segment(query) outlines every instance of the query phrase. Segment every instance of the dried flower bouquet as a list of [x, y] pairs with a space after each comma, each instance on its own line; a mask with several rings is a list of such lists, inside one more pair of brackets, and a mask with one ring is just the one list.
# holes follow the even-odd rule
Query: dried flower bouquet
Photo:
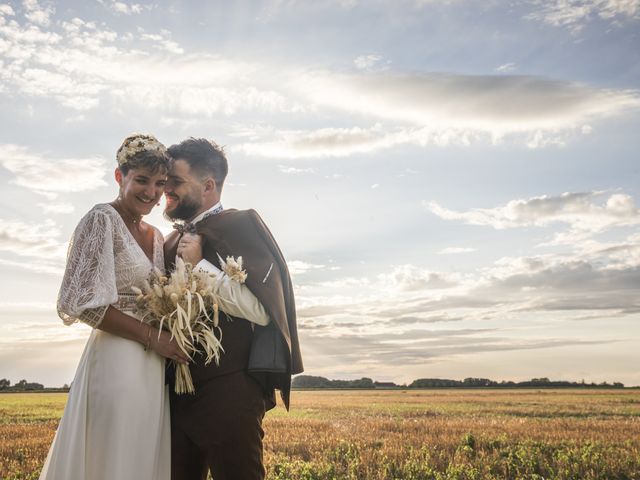
[[[141, 315], [141, 320], [170, 332], [171, 338], [176, 340], [181, 350], [190, 358], [199, 353], [205, 355], [205, 365], [213, 361], [219, 364], [220, 354], [224, 352], [221, 344], [222, 332], [219, 326], [218, 302], [214, 293], [217, 276], [203, 271], [193, 269], [192, 265], [177, 257], [176, 268], [168, 277], [156, 268], [141, 288], [134, 287], [134, 291], [137, 295], [137, 310]], [[179, 394], [195, 392], [189, 366], [173, 361], [176, 368], [175, 392]]]

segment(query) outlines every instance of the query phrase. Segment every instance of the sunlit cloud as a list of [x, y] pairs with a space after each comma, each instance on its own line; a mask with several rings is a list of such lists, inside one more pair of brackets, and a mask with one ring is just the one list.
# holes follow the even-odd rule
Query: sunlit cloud
[[184, 49], [176, 42], [171, 39], [171, 33], [167, 30], [161, 30], [159, 34], [154, 34], [144, 33], [145, 30], [139, 29], [140, 35], [140, 39], [144, 41], [148, 41], [155, 42], [155, 46], [165, 50], [171, 53], [179, 55], [184, 53]]
[[138, 30], [124, 35], [98, 24], [78, 18], [64, 20], [47, 31], [29, 22], [13, 21], [9, 8], [5, 8], [0, 26], [0, 51], [7, 60], [0, 77], [4, 89], [24, 96], [50, 99], [73, 111], [85, 113], [107, 106], [117, 113], [133, 109], [159, 112], [165, 120], [175, 123], [193, 122], [193, 117], [284, 114], [321, 111], [328, 115], [350, 115], [353, 123], [349, 126], [289, 130], [263, 125], [253, 132], [238, 130], [236, 134], [249, 140], [235, 148], [250, 155], [285, 158], [336, 157], [367, 153], [402, 145], [435, 146], [486, 144], [514, 141], [531, 148], [557, 147], [591, 131], [591, 123], [637, 110], [640, 106], [640, 94], [635, 90], [594, 88], [587, 85], [530, 76], [508, 75], [516, 64], [506, 63], [497, 68], [499, 75], [471, 75], [414, 71], [381, 71], [385, 61], [378, 53], [356, 57], [355, 65], [359, 72], [348, 74], [331, 71], [247, 61], [201, 52], [191, 52], [173, 40], [171, 32]]
[[[40, 258], [32, 258], [27, 261], [22, 260], [22, 261], [9, 260], [0, 258], [0, 265], [6, 268], [3, 270], [14, 269], [31, 272], [38, 274], [46, 274], [61, 277], [64, 272], [64, 265], [59, 257], [58, 261]], [[7, 250], [12, 251], [12, 249], [8, 249]]]
[[402, 132], [395, 134], [387, 133], [378, 125], [371, 128], [354, 127], [350, 128], [325, 128], [308, 132], [297, 130], [276, 132], [272, 140], [252, 142], [239, 145], [234, 148], [250, 155], [278, 158], [286, 158], [348, 156], [357, 153], [367, 153], [383, 148], [388, 148], [406, 141], [406, 134]]
[[283, 165], [279, 165], [278, 167], [280, 172], [286, 174], [315, 174], [316, 170], [312, 168], [300, 168], [289, 166]]
[[[13, 174], [12, 183], [36, 192], [52, 194], [54, 198], [56, 194], [64, 192], [76, 192], [92, 190], [106, 185], [104, 178], [106, 171], [106, 163], [104, 159], [98, 157], [80, 158], [52, 158], [46, 155], [33, 152], [27, 147], [11, 144], [0, 144], [0, 165]], [[61, 208], [59, 203], [57, 207], [59, 213]], [[68, 204], [64, 209], [69, 212]]]
[[491, 76], [417, 72], [392, 72], [349, 75], [319, 71], [302, 75], [292, 85], [316, 104], [389, 120], [413, 123], [424, 127], [437, 125], [439, 129], [468, 129], [487, 133], [498, 137], [511, 133], [560, 130], [578, 128], [591, 121], [615, 115], [640, 107], [640, 96], [637, 91], [597, 89], [578, 84], [529, 76]]
[[[289, 102], [285, 93], [255, 84], [251, 79], [272, 76], [261, 73], [263, 66], [201, 52], [187, 56], [183, 47], [173, 40], [169, 31], [149, 32], [141, 29], [123, 36], [103, 25], [77, 18], [61, 21], [59, 27], [44, 30], [28, 22], [8, 21], [0, 16], [0, 52], [6, 60], [0, 78], [5, 88], [29, 97], [38, 97], [51, 99], [72, 110], [86, 111], [98, 108], [107, 100], [121, 110], [129, 108], [156, 110], [170, 114], [210, 116], [219, 113], [230, 115], [240, 111], [294, 111], [297, 107]], [[10, 15], [10, 10], [6, 9], [5, 15]]]
[[446, 247], [438, 252], [438, 254], [453, 254], [464, 253], [468, 253], [476, 251], [476, 249], [475, 248], [465, 247]]
[[6, 251], [18, 256], [33, 257], [49, 260], [62, 260], [66, 252], [66, 245], [59, 242], [60, 231], [54, 222], [48, 219], [39, 223], [26, 223], [19, 221], [11, 221], [0, 218], [0, 251]]
[[287, 261], [287, 265], [291, 275], [299, 275], [313, 270], [317, 270], [324, 269], [325, 265], [318, 264], [314, 264], [302, 261], [296, 260]]
[[0, 13], [1, 15], [10, 16], [14, 16], [15, 12], [11, 6], [7, 4], [0, 4]]
[[623, 193], [615, 193], [608, 196], [605, 192], [588, 192], [568, 193], [556, 196], [544, 196], [513, 200], [505, 205], [493, 208], [476, 208], [466, 211], [456, 211], [445, 208], [434, 202], [423, 202], [424, 206], [434, 214], [446, 220], [457, 220], [474, 225], [490, 226], [496, 229], [515, 228], [530, 226], [537, 226], [541, 227], [556, 223], [569, 225], [573, 230], [588, 232], [600, 232], [616, 226], [630, 226], [640, 224], [640, 211], [631, 196]]
[[517, 69], [516, 67], [517, 67], [515, 63], [509, 62], [496, 67], [495, 71], [498, 72], [502, 73], [506, 73], [511, 72]]
[[424, 270], [412, 265], [402, 265], [397, 267], [389, 274], [380, 275], [380, 280], [390, 288], [407, 291], [411, 291], [427, 289], [435, 289], [448, 288], [457, 285], [458, 281], [454, 275], [449, 275], [437, 272], [432, 272]]
[[39, 203], [38, 205], [42, 210], [46, 214], [66, 214], [71, 213], [76, 209], [72, 203]]
[[42, 26], [49, 26], [51, 22], [50, 18], [55, 12], [55, 10], [51, 4], [47, 2], [47, 6], [41, 6], [38, 0], [23, 0], [22, 3], [25, 13], [25, 17], [32, 23]]
[[331, 127], [309, 130], [271, 130], [262, 137], [236, 147], [250, 155], [291, 158], [346, 156], [371, 152], [403, 145], [468, 146], [479, 143], [490, 144], [512, 141], [533, 149], [562, 146], [575, 137], [589, 134], [592, 130], [590, 123], [640, 109], [640, 95], [638, 91], [596, 89], [582, 85], [534, 77], [501, 75], [491, 76], [478, 76], [416, 72], [410, 73], [367, 73], [348, 75], [321, 71], [302, 74], [291, 81], [292, 88], [314, 106], [379, 120], [373, 126]]
[[122, 2], [115, 0], [96, 0], [103, 5], [116, 14], [129, 15], [139, 14], [146, 10], [153, 8], [153, 5], [144, 5], [136, 3], [128, 3]]
[[640, 0], [534, 0], [530, 2], [537, 8], [532, 13], [528, 14], [526, 18], [534, 20], [539, 20], [553, 26], [569, 28], [574, 33], [580, 32], [586, 24], [596, 18], [607, 22], [613, 26], [622, 21], [635, 21], [640, 20]]
[[366, 71], [378, 71], [387, 70], [390, 66], [390, 62], [387, 60], [385, 61], [383, 56], [376, 54], [369, 54], [365, 55], [360, 55], [354, 59], [354, 64], [358, 69]]

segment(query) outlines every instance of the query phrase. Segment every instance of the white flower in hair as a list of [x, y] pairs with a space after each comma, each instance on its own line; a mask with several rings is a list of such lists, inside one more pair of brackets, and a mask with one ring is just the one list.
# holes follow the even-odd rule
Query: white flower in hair
[[245, 283], [247, 276], [246, 270], [243, 270], [243, 261], [242, 256], [237, 257], [237, 259], [232, 256], [227, 256], [226, 261], [221, 258], [218, 253], [218, 258], [223, 272], [229, 277], [239, 283]]
[[153, 152], [161, 154], [166, 154], [168, 149], [152, 135], [146, 134], [132, 134], [125, 139], [117, 152], [117, 161], [119, 166], [126, 165], [132, 157], [139, 153], [146, 152]]

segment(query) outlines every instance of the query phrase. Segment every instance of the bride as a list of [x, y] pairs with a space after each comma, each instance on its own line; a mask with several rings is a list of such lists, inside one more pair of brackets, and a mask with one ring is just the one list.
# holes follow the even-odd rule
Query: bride
[[[119, 186], [119, 196], [113, 202], [95, 205], [80, 221], [70, 243], [66, 268], [58, 300], [58, 313], [66, 325], [81, 321], [93, 327], [76, 372], [62, 418], [40, 476], [40, 480], [169, 480], [171, 473], [169, 401], [168, 388], [165, 384], [165, 358], [187, 363], [188, 359], [168, 334], [140, 321], [133, 311], [135, 296], [131, 287], [141, 285], [154, 267], [164, 271], [163, 237], [158, 229], [142, 221], [142, 216], [149, 213], [163, 194], [171, 162], [166, 149], [154, 136], [135, 134], [126, 138], [118, 151], [115, 178]], [[263, 325], [269, 320], [265, 309], [245, 285], [233, 281], [213, 265], [198, 266], [218, 278], [214, 288], [221, 311]]]
[[93, 327], [74, 378], [62, 419], [40, 476], [41, 480], [157, 479], [168, 480], [170, 475], [170, 432], [168, 394], [164, 379], [166, 358], [187, 362], [187, 358], [168, 334], [138, 320], [132, 310], [135, 300], [131, 287], [142, 283], [154, 267], [164, 270], [163, 237], [158, 229], [142, 221], [142, 216], [148, 214], [159, 201], [166, 183], [170, 160], [163, 145], [151, 135], [133, 135], [126, 138], [117, 153], [118, 166], [115, 172], [120, 194], [114, 202], [95, 205], [79, 222], [69, 246], [67, 265], [58, 300], [58, 313], [67, 326], [81, 320]]

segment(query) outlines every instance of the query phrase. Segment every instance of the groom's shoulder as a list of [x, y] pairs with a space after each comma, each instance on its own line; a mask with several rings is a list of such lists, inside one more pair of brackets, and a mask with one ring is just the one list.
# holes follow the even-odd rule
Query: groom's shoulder
[[261, 229], [264, 224], [258, 213], [253, 209], [240, 210], [238, 209], [226, 209], [219, 214], [208, 217], [207, 226], [215, 230], [222, 230], [228, 233], [233, 232], [240, 234], [253, 234], [257, 229]]
[[252, 209], [246, 209], [242, 210], [236, 209], [225, 209], [219, 216], [220, 219], [229, 222], [251, 222], [260, 217], [256, 210]]

